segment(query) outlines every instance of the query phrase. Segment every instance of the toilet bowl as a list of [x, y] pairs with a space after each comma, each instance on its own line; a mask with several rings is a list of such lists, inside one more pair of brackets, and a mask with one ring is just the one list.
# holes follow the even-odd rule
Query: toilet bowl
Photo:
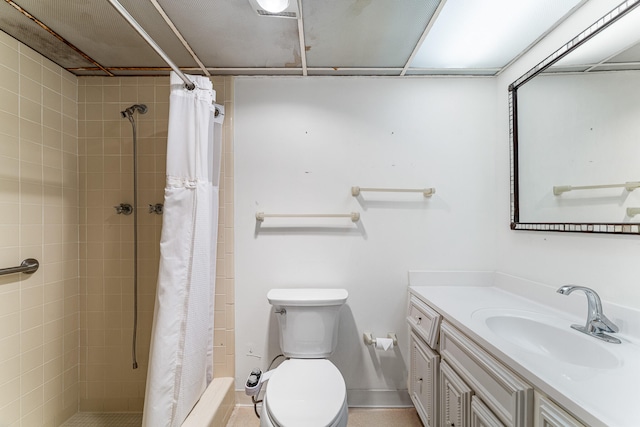
[[336, 349], [339, 314], [341, 308], [346, 301], [348, 294], [345, 289], [272, 289], [267, 295], [270, 304], [274, 306], [274, 314], [277, 318], [280, 335], [280, 347], [287, 360], [271, 372], [266, 387], [260, 420], [260, 427], [347, 427], [348, 411], [345, 382], [338, 368], [327, 359]]
[[269, 381], [263, 403], [260, 427], [293, 427], [297, 426], [312, 427], [343, 427], [347, 425], [348, 412], [345, 382], [339, 370], [329, 361], [325, 359], [289, 359], [282, 363], [274, 372]]

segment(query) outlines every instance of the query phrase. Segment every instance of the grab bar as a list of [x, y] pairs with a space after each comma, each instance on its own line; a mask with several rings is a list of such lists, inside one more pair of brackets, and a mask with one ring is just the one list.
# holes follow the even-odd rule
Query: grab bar
[[626, 191], [630, 192], [636, 189], [640, 188], [640, 181], [631, 181], [620, 184], [589, 185], [583, 186], [573, 186], [569, 185], [555, 186], [553, 187], [553, 191], [554, 195], [558, 196], [566, 192], [577, 190], [600, 189], [615, 188], [619, 188], [624, 187]]
[[5, 275], [17, 273], [33, 274], [38, 270], [39, 266], [39, 262], [35, 259], [31, 258], [26, 258], [28, 259], [23, 260], [20, 266], [6, 268], [0, 269], [0, 276]]
[[435, 188], [408, 189], [400, 188], [364, 188], [356, 186], [352, 186], [351, 189], [351, 193], [353, 197], [359, 196], [361, 191], [382, 192], [414, 192], [423, 193], [423, 197], [431, 197], [436, 192]]
[[628, 207], [627, 209], [626, 207], [626, 212], [627, 216], [632, 217], [637, 216], [635, 215], [640, 215], [640, 208], [636, 207]]
[[351, 219], [351, 221], [356, 222], [360, 220], [360, 214], [357, 212], [353, 212], [346, 214], [266, 214], [263, 212], [256, 212], [256, 220], [259, 222], [263, 222], [267, 217], [278, 218], [342, 218], [342, 217]]

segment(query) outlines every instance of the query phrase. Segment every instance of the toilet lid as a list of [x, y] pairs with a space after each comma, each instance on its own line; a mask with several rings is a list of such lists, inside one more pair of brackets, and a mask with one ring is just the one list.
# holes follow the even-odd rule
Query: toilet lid
[[269, 414], [278, 425], [285, 427], [293, 426], [320, 427], [330, 426], [335, 419], [339, 416], [344, 404], [346, 395], [346, 388], [344, 380], [340, 372], [332, 363], [325, 359], [289, 359], [281, 364], [274, 372], [267, 383], [267, 397], [265, 401]]

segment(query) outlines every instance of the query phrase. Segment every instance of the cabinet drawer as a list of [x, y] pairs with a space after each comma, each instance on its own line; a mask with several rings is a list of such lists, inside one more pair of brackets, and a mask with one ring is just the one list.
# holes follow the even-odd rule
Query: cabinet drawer
[[534, 402], [535, 411], [534, 420], [534, 427], [584, 427], [584, 425], [575, 419], [569, 414], [544, 396], [536, 392]]
[[416, 298], [415, 296], [411, 295], [409, 302], [407, 321], [412, 328], [432, 349], [436, 349], [438, 339], [438, 335], [441, 318], [441, 315], [431, 308]]
[[505, 426], [514, 427], [524, 427], [530, 425], [532, 419], [533, 389], [513, 374], [505, 367], [481, 348], [447, 322], [442, 322], [440, 336], [440, 354], [482, 400], [501, 421]]

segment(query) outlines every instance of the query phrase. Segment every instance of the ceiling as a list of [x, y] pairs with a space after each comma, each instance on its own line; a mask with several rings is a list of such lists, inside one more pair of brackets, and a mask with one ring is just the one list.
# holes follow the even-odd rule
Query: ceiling
[[[121, 4], [175, 64], [187, 73], [210, 75], [360, 75], [400, 76], [423, 75], [496, 75], [588, 0], [443, 0], [291, 0], [293, 18], [264, 16], [257, 13], [255, 0], [120, 0]], [[115, 76], [168, 74], [168, 65], [116, 10], [108, 0], [5, 0], [0, 3], [0, 29], [76, 75]]]

